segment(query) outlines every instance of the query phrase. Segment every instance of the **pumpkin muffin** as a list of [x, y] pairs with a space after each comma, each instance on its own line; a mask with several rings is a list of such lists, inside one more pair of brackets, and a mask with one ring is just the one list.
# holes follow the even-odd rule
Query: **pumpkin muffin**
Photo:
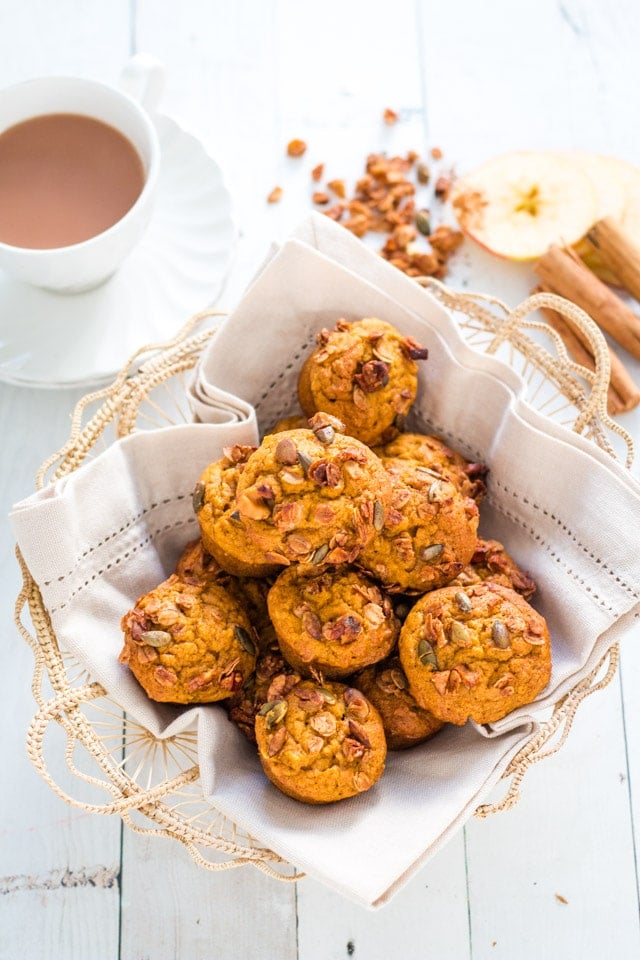
[[464, 496], [471, 497], [479, 503], [486, 491], [485, 479], [489, 469], [483, 464], [469, 462], [459, 453], [446, 444], [442, 439], [434, 435], [426, 435], [415, 433], [405, 433], [375, 450], [381, 458], [389, 457], [415, 461], [432, 472], [437, 477], [445, 478], [455, 485]]
[[528, 599], [534, 594], [537, 588], [534, 580], [518, 566], [516, 562], [506, 551], [503, 545], [495, 540], [486, 540], [478, 539], [476, 549], [469, 565], [452, 581], [452, 585], [467, 586], [487, 580], [509, 587]]
[[222, 569], [238, 577], [265, 577], [278, 571], [278, 565], [266, 563], [261, 552], [247, 543], [245, 551], [237, 552], [235, 548], [237, 530], [234, 509], [238, 480], [249, 458], [257, 448], [250, 446], [236, 445], [225, 449], [223, 457], [209, 465], [201, 475], [193, 492], [193, 506], [200, 525], [202, 542], [205, 550], [213, 556]]
[[397, 750], [406, 749], [423, 742], [431, 737], [443, 727], [444, 723], [419, 706], [410, 692], [408, 682], [398, 657], [394, 657], [370, 667], [357, 674], [353, 681], [369, 701], [378, 711], [381, 717], [389, 750]]
[[282, 792], [299, 801], [312, 804], [329, 803], [362, 793], [371, 788], [384, 771], [387, 748], [382, 723], [376, 710], [359, 691], [339, 683], [329, 682], [322, 686], [313, 681], [304, 680], [294, 686], [286, 695], [266, 703], [256, 716], [256, 736], [260, 760], [267, 776]]
[[133, 609], [122, 618], [121, 625], [124, 632], [124, 646], [119, 658], [121, 663], [126, 663], [149, 697], [156, 701], [185, 704], [214, 702], [230, 697], [244, 682], [254, 669], [256, 658], [256, 647], [250, 622], [244, 610], [223, 586], [203, 580], [196, 583], [187, 583], [174, 574], [156, 588], [139, 598]]
[[335, 415], [343, 421], [348, 434], [371, 446], [390, 440], [402, 429], [407, 414], [415, 400], [417, 391], [417, 360], [427, 359], [427, 351], [409, 337], [404, 337], [387, 322], [374, 318], [367, 318], [350, 323], [342, 319], [338, 321], [334, 330], [322, 330], [317, 337], [318, 346], [305, 362], [299, 376], [298, 391], [301, 407], [308, 417], [320, 410]]
[[175, 573], [183, 582], [195, 585], [203, 581], [212, 581], [222, 578], [227, 578], [226, 573], [221, 568], [215, 559], [206, 551], [201, 538], [188, 542], [180, 556], [176, 565]]
[[444, 478], [437, 479], [414, 461], [388, 458], [383, 461], [384, 467], [393, 484], [392, 502], [378, 536], [363, 549], [357, 562], [393, 592], [422, 593], [445, 585], [457, 576], [469, 562], [474, 552], [479, 515], [475, 500], [462, 496], [454, 485]]
[[270, 615], [285, 659], [302, 675], [317, 674], [332, 678], [345, 677], [362, 668], [385, 658], [395, 645], [401, 625], [394, 615], [390, 599], [365, 575], [348, 568], [318, 570], [310, 565], [297, 565], [282, 572], [269, 592], [268, 602]]
[[427, 594], [415, 604], [402, 627], [399, 644], [399, 655], [412, 693], [419, 705], [444, 721], [462, 725], [470, 718], [481, 724], [495, 722], [517, 708], [534, 700], [548, 684], [551, 671], [550, 638], [545, 620], [520, 594], [500, 584], [487, 581], [467, 587], [447, 587]]
[[293, 563], [338, 564], [352, 562], [381, 526], [391, 495], [391, 482], [378, 457], [362, 443], [339, 432], [340, 422], [324, 414], [318, 414], [310, 422], [313, 428], [268, 435], [242, 466], [232, 500], [217, 519], [215, 509], [206, 513], [211, 498], [215, 497], [205, 482], [201, 509], [198, 513], [205, 544], [223, 567], [234, 574], [238, 564], [250, 564], [271, 571]]

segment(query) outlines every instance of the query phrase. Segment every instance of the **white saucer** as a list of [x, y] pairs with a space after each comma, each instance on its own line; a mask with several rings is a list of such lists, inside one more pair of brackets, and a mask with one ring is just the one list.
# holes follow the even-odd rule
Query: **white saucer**
[[236, 231], [231, 212], [231, 200], [220, 169], [198, 141], [165, 115], [155, 116], [162, 153], [156, 206], [149, 226], [141, 242], [111, 279], [93, 291], [71, 296], [47, 292], [16, 281], [0, 271], [0, 381], [20, 385], [53, 388], [92, 385], [107, 382], [139, 347], [170, 338], [192, 314], [209, 306], [220, 293], [235, 245]]

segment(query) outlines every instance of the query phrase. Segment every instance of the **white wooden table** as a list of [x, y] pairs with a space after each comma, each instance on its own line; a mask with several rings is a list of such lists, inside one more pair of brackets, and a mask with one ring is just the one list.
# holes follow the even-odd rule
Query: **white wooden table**
[[[625, 638], [620, 672], [608, 689], [585, 703], [563, 750], [528, 773], [518, 807], [484, 821], [473, 820], [384, 910], [369, 914], [308, 879], [295, 886], [275, 883], [248, 868], [211, 876], [195, 867], [178, 844], [124, 832], [118, 818], [99, 818], [68, 808], [42, 783], [25, 758], [24, 737], [33, 709], [30, 687], [32, 656], [12, 626], [12, 610], [19, 577], [6, 525], [1, 540], [3, 786], [0, 795], [0, 957], [7, 960], [144, 960], [259, 957], [267, 960], [401, 957], [409, 960], [634, 958], [640, 956], [638, 857], [640, 850], [640, 631]], [[325, 161], [332, 175], [355, 178], [369, 150], [441, 147], [460, 171], [507, 148], [573, 148], [612, 153], [640, 164], [640, 17], [634, 0], [538, 0], [475, 2], [471, 0], [358, 0], [313, 4], [298, 0], [109, 0], [26, 0], [4, 5], [0, 35], [0, 85], [48, 72], [76, 73], [112, 82], [131, 51], [144, 50], [164, 59], [170, 73], [163, 107], [203, 140], [228, 173], [243, 236], [223, 301], [232, 307], [274, 236], [283, 237], [309, 208], [309, 162]], [[14, 501], [31, 492], [37, 466], [65, 439], [77, 390], [39, 391], [0, 386], [2, 517]], [[466, 256], [457, 280], [513, 301], [525, 296], [533, 279], [528, 267], [511, 268], [475, 252]], [[284, 156], [284, 145], [294, 136], [309, 141], [309, 156], [298, 166]], [[264, 197], [277, 182], [286, 188], [282, 204], [267, 207]], [[387, 105], [400, 111], [401, 123], [385, 128], [380, 115]], [[640, 414], [624, 419], [640, 443]], [[53, 776], [67, 784], [62, 755]]]

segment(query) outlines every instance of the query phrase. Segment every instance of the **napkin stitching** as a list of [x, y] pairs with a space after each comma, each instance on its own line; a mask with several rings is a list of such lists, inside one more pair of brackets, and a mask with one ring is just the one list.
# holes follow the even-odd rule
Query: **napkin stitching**
[[[165, 498], [162, 500], [151, 504], [118, 529], [107, 535], [83, 552], [80, 556], [75, 559], [74, 564], [70, 570], [56, 578], [56, 582], [62, 582], [68, 577], [75, 573], [82, 561], [108, 542], [119, 535], [124, 533], [133, 527], [145, 516], [160, 506], [164, 506], [187, 499], [191, 494], [180, 494], [170, 498]], [[44, 586], [49, 586], [54, 582], [51, 580], [46, 580], [42, 582]]]
[[96, 571], [66, 597], [64, 601], [49, 610], [51, 615], [65, 608], [69, 602], [83, 590], [108, 570], [126, 560], [133, 554], [144, 548], [158, 536], [163, 533], [186, 525], [190, 525], [196, 522], [196, 517], [187, 517], [175, 521], [170, 524], [164, 524], [149, 532], [148, 536], [134, 544], [124, 553], [115, 557], [100, 569]]
[[563, 566], [565, 573], [584, 588], [602, 608], [615, 617], [619, 616], [616, 609], [596, 593], [591, 586], [568, 566], [566, 562], [538, 532], [494, 499], [487, 497], [493, 506], [507, 518], [525, 530], [557, 563]]
[[297, 353], [293, 354], [290, 361], [273, 381], [269, 385], [255, 404], [253, 405], [256, 412], [260, 409], [261, 403], [267, 399], [271, 391], [275, 389], [284, 378], [288, 371], [292, 370], [296, 364], [296, 361], [300, 361], [303, 355], [308, 352], [310, 347], [312, 347], [316, 338], [316, 334], [312, 333], [300, 347]]
[[[542, 512], [544, 516], [554, 521], [559, 528], [591, 559], [595, 561], [605, 572], [635, 600], [640, 599], [640, 594], [636, 591], [601, 559], [594, 554], [573, 532], [565, 523], [552, 512], [525, 497], [520, 497], [517, 492], [511, 490], [495, 478], [492, 478], [492, 484], [502, 490], [508, 495], [528, 506], [533, 507], [537, 512]], [[505, 512], [494, 498], [490, 494], [488, 498], [501, 512]], [[526, 527], [530, 533], [534, 528]], [[514, 519], [510, 514], [506, 514], [510, 519]], [[588, 586], [588, 592], [592, 592]]]

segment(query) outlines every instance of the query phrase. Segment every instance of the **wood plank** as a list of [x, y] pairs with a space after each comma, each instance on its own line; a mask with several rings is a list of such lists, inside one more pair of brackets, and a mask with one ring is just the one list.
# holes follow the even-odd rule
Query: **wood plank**
[[[245, 960], [253, 956], [291, 960], [296, 959], [295, 885], [273, 880], [252, 867], [240, 867], [217, 873], [210, 873], [194, 864], [188, 854], [177, 842], [141, 836], [125, 829], [123, 841], [122, 933], [121, 960], [171, 960], [180, 956], [194, 960]], [[145, 912], [151, 922], [140, 922]]]
[[[97, 956], [116, 959], [118, 949], [120, 841], [120, 820], [99, 818], [66, 806], [37, 775], [25, 756], [25, 732], [35, 708], [30, 689], [34, 658], [12, 625], [13, 605], [20, 579], [6, 518], [11, 503], [33, 491], [33, 477], [38, 466], [68, 435], [70, 410], [80, 394], [76, 391], [32, 391], [0, 386], [0, 428], [3, 470], [0, 475], [0, 513], [3, 532], [0, 562], [2, 639], [12, 652], [11, 670], [4, 672], [1, 681], [4, 724], [4, 784], [0, 802], [2, 826], [2, 924], [0, 930], [0, 954], [5, 957], [74, 958]], [[129, 53], [129, 0], [114, 0], [108, 6], [92, 0], [81, 5], [71, 0], [51, 4], [41, 0], [31, 0], [4, 13], [0, 50], [0, 86], [51, 72], [77, 74], [114, 82]], [[62, 750], [57, 747], [50, 771], [57, 782], [74, 792], [74, 779], [66, 768]]]
[[640, 954], [640, 935], [633, 845], [618, 681], [582, 705], [568, 739], [557, 755], [530, 769], [524, 778], [520, 803], [512, 810], [467, 825], [467, 839], [472, 955], [501, 958], [548, 956], [569, 957], [611, 955], [622, 960], [631, 960]]
[[[527, 773], [516, 809], [466, 827], [472, 956], [595, 956], [604, 951], [629, 958], [638, 954], [638, 907], [631, 812], [629, 800], [618, 680], [608, 690], [583, 705], [569, 739], [557, 756]], [[500, 0], [489, 7], [455, 4], [440, 8], [438, 17], [422, 18], [422, 37], [426, 53], [425, 80], [430, 129], [461, 172], [502, 151], [513, 149], [587, 149], [637, 159], [624, 117], [639, 106], [637, 88], [622, 91], [622, 78], [634, 75], [637, 24], [630, 26], [627, 38], [622, 23], [624, 12], [605, 25], [606, 12], [590, 2], [537, 3], [525, 21], [521, 8]], [[491, 292], [514, 304], [525, 297], [533, 284], [530, 265], [501, 263], [468, 243], [453, 274], [452, 284]], [[637, 417], [625, 420], [625, 424], [638, 427]], [[452, 64], [449, 73], [441, 72], [444, 61]], [[624, 4], [628, 22], [632, 10]]]
[[[0, 385], [0, 430], [4, 468], [0, 474], [0, 511], [2, 527], [0, 566], [2, 641], [11, 654], [11, 669], [3, 671], [0, 683], [3, 718], [3, 771], [5, 788], [0, 797], [2, 862], [0, 881], [1, 900], [0, 953], [3, 957], [72, 958], [95, 956], [97, 942], [104, 960], [117, 957], [119, 913], [120, 826], [119, 818], [100, 818], [68, 806], [52, 792], [28, 762], [25, 747], [26, 731], [36, 708], [30, 689], [34, 657], [13, 626], [13, 604], [19, 590], [20, 577], [6, 516], [13, 503], [33, 491], [33, 477], [41, 462], [67, 437], [71, 407], [80, 395], [78, 391], [30, 391]], [[73, 796], [78, 796], [78, 787], [65, 765], [63, 737], [52, 730], [51, 748], [47, 752], [52, 777]]]
[[298, 889], [299, 943], [299, 957], [303, 960], [326, 960], [330, 958], [370, 958], [400, 956], [405, 960], [424, 960], [427, 956], [462, 959], [471, 957], [464, 866], [465, 858], [464, 837], [461, 831], [381, 910], [373, 912], [354, 905], [319, 883], [306, 879], [300, 882]]

